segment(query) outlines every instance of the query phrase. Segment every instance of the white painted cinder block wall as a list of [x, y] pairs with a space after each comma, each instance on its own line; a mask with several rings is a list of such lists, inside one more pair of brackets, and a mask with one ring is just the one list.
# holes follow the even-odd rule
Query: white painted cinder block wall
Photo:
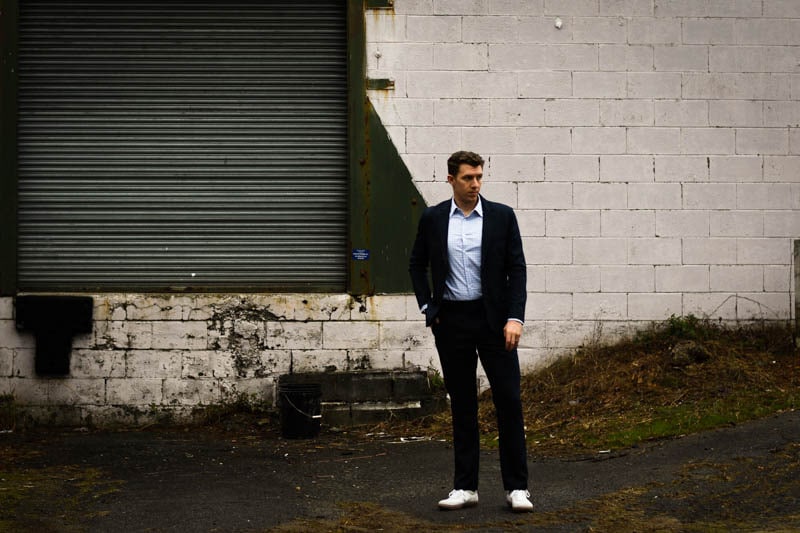
[[575, 345], [599, 320], [612, 329], [625, 323], [689, 314], [726, 319], [790, 319], [793, 305], [792, 241], [800, 235], [800, 2], [777, 0], [396, 0], [394, 11], [376, 10], [367, 15], [369, 77], [394, 79], [395, 90], [370, 91], [370, 97], [429, 205], [450, 197], [445, 160], [452, 151], [469, 148], [487, 157], [483, 193], [518, 210], [529, 274], [525, 361], [535, 361], [554, 347]]
[[[580, 344], [599, 330], [612, 335], [652, 320], [688, 313], [723, 319], [791, 319], [793, 305], [792, 242], [800, 233], [800, 2], [786, 0], [395, 0], [395, 10], [367, 12], [369, 77], [394, 79], [396, 89], [369, 94], [428, 204], [449, 197], [445, 159], [455, 149], [472, 149], [487, 157], [484, 194], [517, 208], [529, 272], [527, 322], [520, 352], [523, 365], [532, 367]], [[260, 294], [189, 295], [96, 294], [94, 332], [75, 338], [70, 377], [45, 379], [34, 375], [34, 336], [15, 330], [12, 298], [0, 298], [0, 395], [11, 394], [30, 416], [55, 423], [146, 422], [165, 413], [187, 418], [196, 407], [232, 400], [242, 393], [272, 401], [277, 377], [290, 371], [438, 367], [435, 349], [411, 295], [381, 296], [360, 300], [344, 295]]]
[[420, 321], [414, 298], [407, 295], [354, 298], [348, 295], [298, 294], [210, 294], [188, 295], [94, 294], [93, 333], [74, 337], [70, 374], [66, 377], [39, 377], [34, 370], [36, 338], [29, 332], [16, 330], [12, 298], [0, 298], [0, 395], [11, 395], [25, 418], [57, 424], [115, 423], [138, 424], [169, 417], [176, 421], [191, 419], [202, 406], [236, 401], [244, 395], [248, 400], [274, 402], [278, 376], [293, 372], [366, 370], [371, 369], [438, 368], [433, 341]]

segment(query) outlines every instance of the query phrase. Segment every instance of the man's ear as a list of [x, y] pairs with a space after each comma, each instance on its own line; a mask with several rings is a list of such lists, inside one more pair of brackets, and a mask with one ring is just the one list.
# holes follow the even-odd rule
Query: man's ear
[[447, 178], [448, 183], [452, 183], [455, 179], [455, 177], [449, 174], [448, 173]]

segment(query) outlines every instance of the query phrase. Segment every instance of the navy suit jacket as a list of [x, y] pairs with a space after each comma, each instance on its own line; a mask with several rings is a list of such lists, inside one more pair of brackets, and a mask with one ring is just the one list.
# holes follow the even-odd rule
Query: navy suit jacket
[[[510, 317], [524, 321], [526, 298], [526, 265], [518, 223], [512, 208], [503, 204], [488, 201], [481, 196], [483, 211], [483, 224], [481, 250], [481, 288], [488, 321], [492, 329], [501, 331]], [[451, 199], [424, 210], [419, 222], [417, 234], [410, 256], [409, 270], [415, 295], [420, 308], [426, 304], [426, 325], [430, 326], [439, 312], [445, 289], [445, 283], [449, 270], [447, 242]], [[430, 281], [427, 273], [430, 267]]]

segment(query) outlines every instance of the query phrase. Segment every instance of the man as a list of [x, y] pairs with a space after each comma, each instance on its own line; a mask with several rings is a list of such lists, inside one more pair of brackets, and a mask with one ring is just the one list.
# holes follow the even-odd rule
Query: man
[[[454, 487], [447, 498], [438, 502], [441, 509], [457, 509], [478, 504], [479, 435], [476, 375], [478, 357], [489, 380], [498, 423], [501, 472], [507, 501], [514, 511], [529, 511], [533, 509], [527, 489], [527, 466], [525, 436], [520, 396], [520, 373], [517, 349], [523, 326], [526, 297], [526, 266], [518, 224], [513, 210], [506, 205], [488, 201], [479, 194], [483, 175], [483, 159], [476, 153], [460, 151], [448, 158], [448, 181], [453, 191], [453, 198], [426, 209], [421, 217], [415, 242], [411, 253], [409, 270], [418, 304], [433, 332], [447, 390], [451, 401], [455, 466]], [[430, 266], [432, 288], [427, 277]]]

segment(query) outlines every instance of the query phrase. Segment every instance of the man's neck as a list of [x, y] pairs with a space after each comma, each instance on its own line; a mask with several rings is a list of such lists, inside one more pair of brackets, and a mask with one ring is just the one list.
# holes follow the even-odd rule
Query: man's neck
[[476, 207], [478, 203], [478, 199], [470, 205], [466, 205], [460, 202], [454, 196], [454, 201], [457, 207], [461, 210], [465, 217], [469, 216]]

